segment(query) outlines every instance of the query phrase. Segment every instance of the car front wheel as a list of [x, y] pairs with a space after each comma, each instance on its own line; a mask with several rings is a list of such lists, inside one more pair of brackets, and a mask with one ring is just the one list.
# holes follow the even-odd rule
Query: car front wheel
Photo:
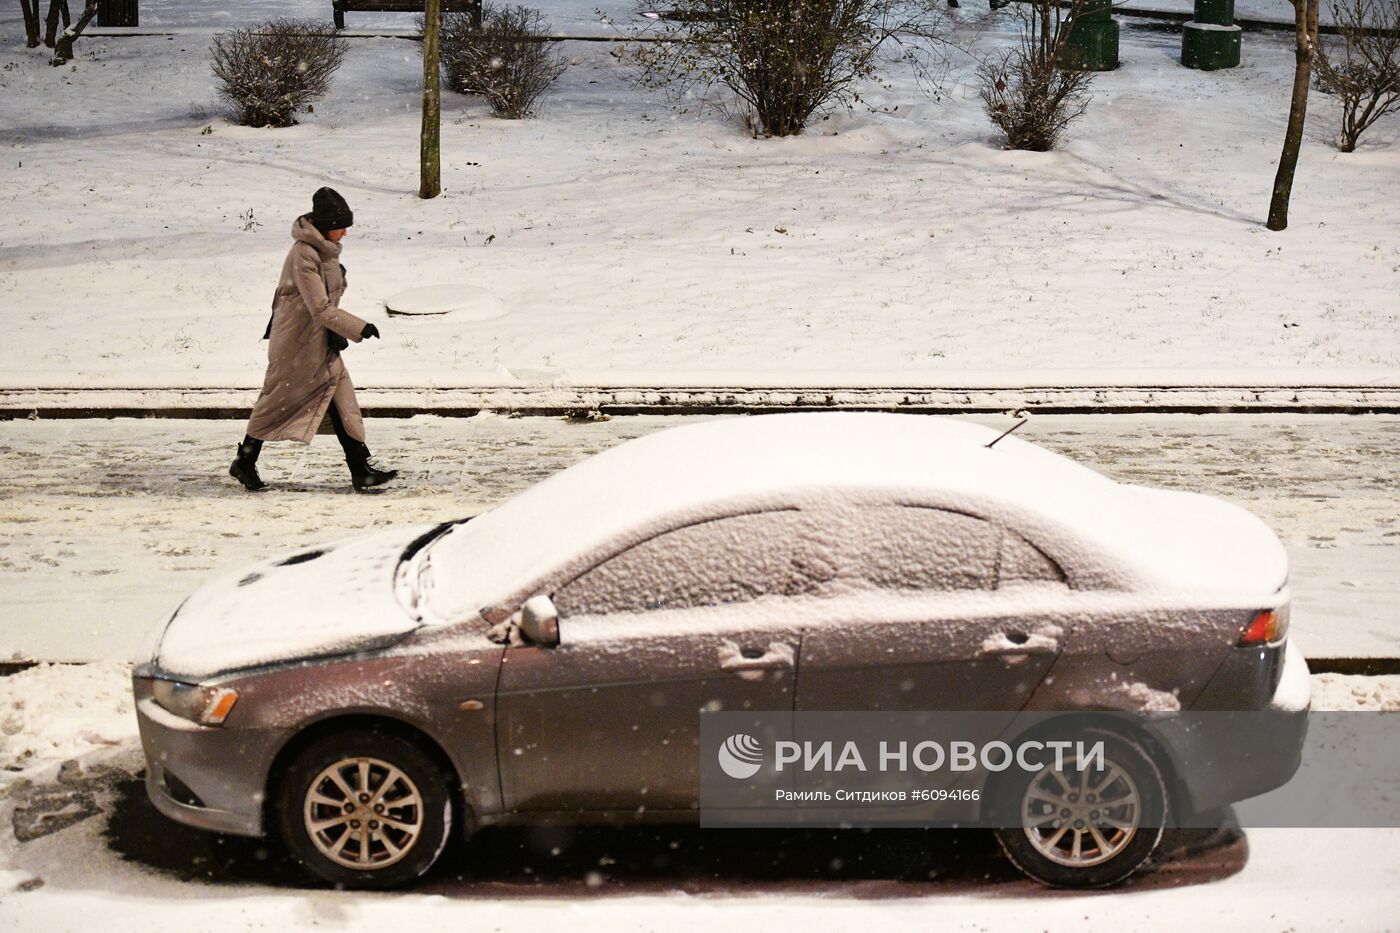
[[[1009, 859], [1025, 874], [1046, 884], [1064, 887], [1103, 887], [1123, 881], [1146, 862], [1160, 843], [1167, 810], [1167, 792], [1160, 771], [1147, 751], [1137, 742], [1111, 731], [1087, 730], [1065, 738], [1084, 744], [1087, 767], [1081, 768], [1075, 753], [1066, 754], [1059, 768], [1052, 762], [1033, 773], [1018, 772], [998, 788], [999, 811], [1008, 817], [995, 834]], [[1103, 743], [1101, 760], [1091, 752], [1097, 742]]]
[[453, 822], [453, 803], [447, 780], [438, 765], [415, 744], [395, 735], [371, 731], [339, 733], [315, 740], [294, 757], [282, 781], [277, 811], [282, 835], [291, 853], [311, 872], [333, 885], [356, 888], [389, 888], [409, 881], [427, 872], [443, 850]]

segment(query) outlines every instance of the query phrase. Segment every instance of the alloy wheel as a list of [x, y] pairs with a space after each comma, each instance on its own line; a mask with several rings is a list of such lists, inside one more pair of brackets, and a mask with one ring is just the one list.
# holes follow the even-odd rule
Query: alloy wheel
[[1077, 769], [1077, 759], [1069, 758], [1063, 771], [1046, 766], [1027, 785], [1021, 804], [1022, 825], [1027, 838], [1037, 853], [1057, 864], [1072, 868], [1085, 868], [1106, 862], [1125, 850], [1141, 826], [1143, 806], [1139, 788], [1127, 771], [1110, 760], [1104, 761], [1101, 767]]
[[303, 817], [307, 834], [320, 853], [338, 865], [355, 870], [377, 870], [395, 864], [408, 855], [423, 832], [424, 824], [423, 800], [418, 788], [405, 772], [389, 763], [372, 757], [352, 757], [339, 760], [323, 770], [311, 781], [304, 800]]

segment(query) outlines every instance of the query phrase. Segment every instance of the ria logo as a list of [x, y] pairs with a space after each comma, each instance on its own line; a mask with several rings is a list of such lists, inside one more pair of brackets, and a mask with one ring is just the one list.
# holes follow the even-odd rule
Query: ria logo
[[747, 734], [740, 733], [732, 735], [723, 743], [718, 752], [719, 764], [726, 775], [737, 780], [744, 780], [752, 777], [760, 770], [763, 760], [763, 750], [759, 741]]

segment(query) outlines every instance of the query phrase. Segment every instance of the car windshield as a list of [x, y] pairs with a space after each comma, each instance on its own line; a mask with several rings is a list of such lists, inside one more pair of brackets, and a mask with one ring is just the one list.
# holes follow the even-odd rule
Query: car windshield
[[413, 540], [404, 550], [400, 558], [400, 582], [406, 585], [405, 602], [421, 618], [424, 595], [431, 586], [432, 553], [434, 546], [454, 529], [471, 521], [475, 516], [468, 517], [441, 523]]

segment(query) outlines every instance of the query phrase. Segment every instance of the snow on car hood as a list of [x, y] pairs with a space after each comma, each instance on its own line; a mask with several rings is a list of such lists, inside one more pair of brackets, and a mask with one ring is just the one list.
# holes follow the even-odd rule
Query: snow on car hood
[[394, 596], [393, 577], [404, 549], [433, 525], [411, 525], [283, 555], [221, 577], [193, 593], [160, 631], [151, 633], [149, 657], [163, 674], [194, 679], [241, 668], [368, 649], [390, 643], [419, 626]]

